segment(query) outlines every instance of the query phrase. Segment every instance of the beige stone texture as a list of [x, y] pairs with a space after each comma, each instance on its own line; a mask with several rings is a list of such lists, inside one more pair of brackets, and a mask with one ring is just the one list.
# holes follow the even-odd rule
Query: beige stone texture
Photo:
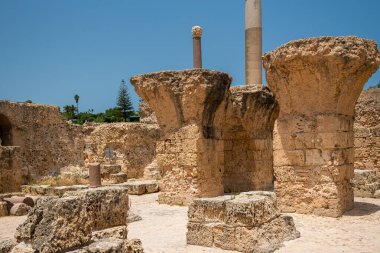
[[40, 185], [23, 185], [22, 188], [23, 193], [28, 195], [37, 196], [62, 196], [67, 192], [83, 190], [88, 188], [90, 186], [86, 185], [80, 185], [64, 186], [60, 186]]
[[83, 165], [83, 155], [84, 139], [81, 131], [81, 127], [69, 124], [64, 120], [59, 111], [58, 107], [25, 103], [19, 103], [4, 101], [0, 101], [0, 139], [2, 139], [2, 144], [0, 144], [0, 192], [10, 192], [20, 190], [20, 186], [39, 179], [44, 176], [58, 173], [60, 168], [70, 165]]
[[149, 105], [153, 109], [162, 132], [161, 138], [156, 147], [156, 161], [162, 172], [160, 203], [173, 204], [189, 204], [194, 197], [218, 196], [223, 193], [223, 186], [222, 182], [224, 154], [223, 141], [221, 137], [221, 126], [214, 124], [215, 113], [225, 98], [232, 78], [226, 74], [209, 70], [195, 69], [193, 70], [156, 72], [132, 77], [131, 81], [137, 92]]
[[[67, 192], [62, 198], [56, 197], [45, 197], [40, 199], [32, 210], [28, 215], [27, 220], [17, 228], [15, 236], [19, 242], [26, 242], [35, 251], [43, 253], [67, 252], [68, 250], [85, 246], [100, 237], [108, 236], [116, 240], [117, 234], [126, 235], [126, 228], [120, 233], [117, 228], [92, 234], [95, 230], [101, 230], [121, 226], [126, 226], [127, 216], [129, 208], [129, 198], [127, 193], [127, 189], [120, 187], [103, 187], [99, 188], [86, 190], [75, 192]], [[97, 252], [92, 250], [84, 252]]]
[[272, 134], [275, 120], [278, 116], [279, 110], [278, 105], [273, 95], [268, 88], [261, 85], [244, 85], [230, 88], [230, 92], [226, 99], [225, 105], [220, 107], [216, 117], [215, 124], [223, 126], [224, 154], [224, 168], [223, 183], [225, 192], [238, 192], [256, 190], [268, 190], [273, 189], [273, 162]]
[[354, 133], [355, 137], [354, 145], [355, 149], [355, 169], [369, 170], [373, 170], [377, 171], [380, 179], [380, 88], [373, 88], [362, 91], [355, 107]]
[[364, 84], [377, 69], [380, 63], [380, 56], [375, 42], [352, 36], [346, 37], [325, 37], [311, 38], [290, 42], [267, 54], [263, 57], [268, 85], [275, 95], [280, 105], [280, 114], [275, 127], [274, 142], [274, 155], [275, 189], [282, 211], [306, 213], [336, 217], [353, 207], [353, 192], [350, 181], [354, 176], [353, 124], [355, 103], [359, 96]]
[[[120, 165], [122, 170], [115, 173], [121, 172], [126, 173], [128, 178], [139, 178], [143, 177], [145, 167], [149, 165], [154, 159], [155, 156], [156, 142], [159, 138], [160, 132], [158, 125], [154, 124], [130, 123], [107, 123], [103, 124], [89, 124], [85, 126], [85, 164], [96, 162], [101, 163], [103, 170], [106, 165]], [[111, 150], [111, 158], [106, 155], [106, 149]]]
[[358, 197], [375, 198], [380, 198], [380, 182], [379, 178], [378, 171], [374, 170], [359, 170], [355, 169], [354, 174], [355, 172], [355, 176], [352, 181], [354, 190], [354, 195]]
[[63, 197], [77, 196], [82, 199], [82, 204], [87, 212], [87, 217], [91, 222], [91, 226], [92, 230], [99, 230], [108, 228], [113, 227], [125, 225], [128, 215], [129, 203], [128, 192], [127, 188], [112, 186], [106, 187], [92, 188], [80, 191], [66, 192]]
[[139, 111], [140, 121], [141, 123], [152, 124], [157, 124], [157, 119], [155, 113], [144, 100], [141, 100], [140, 104], [139, 105]]
[[220, 248], [228, 250], [234, 250], [242, 252], [272, 252], [282, 246], [284, 241], [294, 239], [299, 237], [299, 232], [296, 231], [292, 217], [281, 215], [277, 205], [275, 194], [271, 192], [246, 192], [238, 195], [223, 196], [221, 197], [196, 199], [189, 208], [188, 214], [187, 239], [188, 244]]

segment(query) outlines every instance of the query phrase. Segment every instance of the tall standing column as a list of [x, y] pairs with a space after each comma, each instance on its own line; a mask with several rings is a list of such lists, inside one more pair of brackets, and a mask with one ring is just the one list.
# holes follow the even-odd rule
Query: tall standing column
[[312, 213], [319, 215], [337, 217], [353, 207], [354, 198], [351, 183], [354, 173], [354, 144], [353, 131], [354, 107], [364, 85], [372, 74], [378, 69], [380, 62], [380, 55], [375, 42], [351, 36], [345, 37], [325, 37], [311, 38], [290, 42], [264, 55], [264, 63], [268, 85], [275, 95], [280, 107], [280, 114], [274, 129], [273, 147], [274, 155], [275, 190], [280, 208], [284, 212]]
[[262, 25], [261, 0], [245, 0], [245, 52], [246, 84], [262, 84]]
[[198, 26], [194, 26], [195, 27], [192, 27], [193, 46], [193, 67], [196, 68], [202, 68], [202, 60], [201, 43], [202, 31], [202, 27]]

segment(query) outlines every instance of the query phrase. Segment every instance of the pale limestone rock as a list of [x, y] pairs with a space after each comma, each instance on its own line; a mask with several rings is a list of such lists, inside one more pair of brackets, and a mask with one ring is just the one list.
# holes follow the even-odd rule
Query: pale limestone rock
[[0, 240], [0, 253], [7, 253], [11, 252], [12, 248], [18, 243], [13, 239], [7, 239], [3, 240]]
[[91, 224], [85, 207], [82, 205], [83, 199], [79, 197], [65, 197], [61, 198], [55, 197], [47, 197], [39, 200], [34, 209], [30, 212], [26, 221], [18, 227], [15, 236], [18, 241], [22, 241], [31, 242], [33, 249], [40, 251], [42, 253], [50, 253], [57, 252], [72, 248], [89, 242], [91, 238]]
[[346, 37], [323, 37], [306, 39], [290, 42], [265, 55], [263, 59], [268, 85], [275, 95], [280, 105], [280, 114], [274, 132], [274, 157], [275, 189], [282, 211], [294, 211], [302, 213], [313, 213], [319, 215], [336, 217], [353, 207], [353, 192], [350, 181], [353, 177], [354, 150], [353, 123], [354, 107], [364, 84], [377, 69], [380, 63], [379, 53], [375, 42], [352, 36]]
[[366, 170], [373, 170], [378, 172], [378, 180], [380, 180], [380, 108], [380, 88], [372, 88], [363, 91], [361, 94], [355, 107], [355, 113], [354, 132], [355, 138], [354, 142], [355, 150], [355, 169]]
[[272, 135], [274, 124], [279, 112], [279, 107], [273, 95], [268, 88], [261, 85], [245, 85], [230, 87], [230, 92], [226, 100], [226, 105], [220, 107], [215, 120], [217, 125], [223, 125], [224, 153], [224, 171], [223, 180], [225, 192], [238, 192], [256, 190], [269, 190], [273, 189], [273, 158]]
[[190, 244], [212, 247], [216, 247], [228, 250], [235, 250], [243, 252], [272, 252], [282, 246], [284, 241], [294, 239], [299, 237], [299, 233], [295, 228], [294, 223], [292, 218], [288, 216], [282, 216], [277, 206], [275, 194], [270, 192], [246, 192], [238, 195], [232, 195], [210, 198], [195, 199], [189, 208], [188, 219], [187, 243]]
[[12, 253], [35, 253], [35, 251], [31, 246], [30, 244], [27, 244], [23, 242], [20, 243], [13, 247], [11, 251], [9, 252]]
[[[18, 241], [22, 241], [29, 242], [34, 250], [43, 253], [50, 253], [65, 252], [91, 243], [93, 238], [105, 236], [116, 237], [119, 235], [126, 235], [126, 230], [116, 228], [105, 231], [103, 229], [110, 228], [117, 226], [126, 226], [127, 215], [129, 207], [127, 189], [118, 187], [104, 187], [75, 192], [66, 192], [62, 198], [56, 197], [44, 197], [38, 200], [36, 205], [29, 214], [26, 221], [18, 227], [15, 235]], [[95, 252], [88, 249], [82, 248], [80, 252]], [[94, 232], [97, 230], [103, 230], [100, 232]]]
[[114, 186], [122, 187], [128, 189], [128, 194], [133, 195], [140, 195], [148, 193], [154, 193], [159, 191], [159, 181], [155, 180], [130, 180], [126, 182], [119, 184], [114, 184]]
[[354, 195], [358, 197], [376, 198], [375, 195], [376, 195], [376, 191], [380, 191], [380, 182], [378, 179], [379, 177], [377, 171], [373, 170], [356, 170], [355, 168], [354, 174], [355, 172], [355, 176], [352, 181], [354, 189]]
[[66, 192], [63, 197], [76, 196], [82, 198], [82, 206], [86, 209], [88, 218], [91, 222], [91, 226], [92, 230], [99, 230], [117, 226], [125, 225], [127, 220], [128, 214], [129, 204], [128, 189], [120, 187], [106, 187], [92, 188], [80, 191], [70, 192]]
[[17, 216], [22, 216], [28, 214], [29, 210], [30, 212], [31, 207], [24, 203], [15, 203], [10, 210], [10, 215]]
[[157, 120], [156, 116], [154, 112], [144, 100], [142, 100], [139, 105], [139, 111], [140, 121], [141, 123], [150, 124], [157, 124]]
[[192, 70], [156, 72], [132, 77], [131, 81], [137, 92], [154, 111], [162, 133], [156, 149], [156, 161], [162, 172], [162, 177], [160, 189], [159, 202], [169, 204], [189, 204], [194, 197], [211, 196], [216, 196], [223, 193], [222, 177], [223, 173], [223, 142], [221, 138], [221, 127], [214, 124], [215, 113], [227, 94], [231, 79], [227, 74], [209, 70], [199, 69]]
[[[85, 152], [85, 163], [87, 164], [95, 162], [102, 164], [102, 170], [105, 177], [107, 173], [110, 174], [115, 174], [121, 172], [126, 173], [128, 178], [143, 178], [144, 168], [152, 162], [155, 156], [156, 141], [159, 139], [160, 134], [160, 130], [158, 126], [154, 124], [130, 123], [105, 123], [103, 124], [89, 124], [85, 125], [85, 140], [86, 144], [84, 154]], [[117, 170], [108, 171], [106, 174], [106, 166], [116, 166], [112, 168]], [[121, 166], [121, 170], [119, 170], [117, 166]], [[106, 154], [107, 149], [110, 154]], [[87, 130], [89, 128], [92, 130]]]
[[0, 189], [0, 193], [5, 192], [19, 191], [21, 185], [34, 182], [45, 176], [59, 172], [59, 168], [71, 165], [83, 165], [83, 154], [84, 140], [82, 132], [82, 127], [68, 124], [61, 115], [58, 107], [54, 106], [41, 105], [26, 103], [18, 103], [6, 101], [0, 101], [0, 124], [7, 134], [7, 138], [3, 138], [0, 148]]
[[127, 226], [116, 226], [118, 227], [114, 227], [101, 230], [93, 231], [92, 234], [92, 240], [95, 241], [101, 239], [110, 238], [127, 239], [128, 229], [127, 231]]

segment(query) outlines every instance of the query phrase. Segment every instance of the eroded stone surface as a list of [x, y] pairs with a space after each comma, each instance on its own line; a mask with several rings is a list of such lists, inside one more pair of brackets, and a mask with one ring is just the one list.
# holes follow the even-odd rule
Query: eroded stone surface
[[355, 170], [355, 176], [352, 182], [353, 183], [354, 191], [354, 195], [358, 197], [380, 198], [380, 196], [376, 193], [380, 191], [380, 183], [379, 179], [378, 172], [374, 170]]
[[0, 124], [2, 131], [0, 139], [3, 139], [0, 148], [0, 192], [8, 192], [20, 190], [20, 186], [39, 179], [44, 176], [59, 172], [59, 168], [70, 165], [83, 165], [83, 152], [84, 141], [81, 127], [68, 124], [61, 115], [58, 108], [54, 106], [40, 105], [28, 103], [19, 103], [4, 101], [0, 101]]
[[[85, 164], [96, 162], [101, 163], [103, 174], [106, 179], [112, 174], [120, 172], [126, 173], [128, 178], [143, 178], [144, 168], [153, 161], [155, 154], [156, 142], [159, 138], [160, 134], [160, 130], [158, 126], [154, 124], [128, 123], [110, 123], [106, 124], [91, 124], [85, 125], [85, 140], [86, 144], [85, 153]], [[121, 170], [117, 171], [113, 170], [106, 172], [107, 166], [120, 166]], [[116, 167], [111, 168], [116, 170]]]
[[348, 37], [323, 37], [306, 39], [290, 42], [272, 52], [265, 54], [264, 63], [268, 84], [279, 102], [280, 108], [280, 114], [275, 127], [274, 142], [274, 154], [275, 190], [282, 210], [338, 217], [345, 211], [353, 208], [353, 192], [350, 181], [353, 177], [354, 152], [353, 147], [353, 124], [354, 106], [364, 84], [377, 69], [380, 63], [379, 53], [375, 42], [350, 36]]
[[88, 218], [91, 222], [91, 226], [92, 230], [99, 230], [112, 227], [118, 226], [125, 225], [127, 220], [129, 206], [128, 189], [120, 187], [102, 187], [98, 188], [92, 188], [80, 191], [70, 192], [65, 193], [64, 197], [75, 196], [79, 196], [82, 200], [82, 204], [86, 210]]
[[19, 242], [23, 241], [29, 244], [35, 250], [42, 253], [53, 253], [67, 251], [75, 247], [81, 247], [91, 242], [93, 238], [92, 231], [101, 230], [117, 226], [125, 226], [129, 207], [127, 189], [119, 187], [105, 187], [75, 192], [67, 192], [62, 198], [56, 197], [45, 197], [38, 200], [36, 205], [29, 214], [26, 221], [18, 227], [15, 236]]
[[261, 85], [244, 85], [230, 88], [230, 92], [226, 100], [226, 105], [219, 108], [215, 124], [224, 126], [223, 132], [224, 148], [224, 171], [223, 180], [225, 192], [238, 192], [256, 190], [266, 190], [273, 189], [273, 165], [272, 134], [275, 120], [278, 116], [279, 109], [276, 101], [273, 95], [268, 88]]
[[298, 238], [300, 233], [296, 231], [292, 217], [286, 216], [282, 216], [277, 206], [275, 194], [270, 192], [248, 192], [237, 195], [233, 195], [210, 198], [196, 199], [189, 208], [188, 215], [189, 220], [188, 224], [187, 239], [188, 244], [198, 245], [210, 247], [216, 247], [229, 250], [235, 250], [243, 252], [272, 252], [283, 244], [283, 241]]
[[181, 71], [168, 71], [153, 73], [132, 77], [131, 81], [137, 92], [149, 105], [154, 111], [159, 125], [162, 131], [162, 135], [156, 149], [156, 161], [162, 172], [160, 203], [175, 204], [189, 204], [193, 197], [210, 196], [216, 196], [223, 193], [222, 177], [223, 171], [223, 144], [220, 127], [214, 124], [215, 113], [225, 97], [232, 79], [226, 74], [209, 70], [196, 69]]
[[355, 114], [354, 131], [355, 139], [354, 143], [355, 149], [355, 169], [368, 170], [374, 170], [379, 172], [379, 180], [380, 178], [380, 88], [372, 88], [363, 91], [361, 94], [355, 107]]

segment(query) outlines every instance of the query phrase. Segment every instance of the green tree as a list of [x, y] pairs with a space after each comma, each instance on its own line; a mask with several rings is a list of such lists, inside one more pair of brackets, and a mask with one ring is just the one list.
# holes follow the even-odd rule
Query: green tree
[[134, 113], [134, 111], [130, 97], [128, 91], [126, 84], [126, 82], [122, 79], [119, 90], [118, 95], [117, 101], [117, 105], [122, 114], [124, 121], [126, 121], [128, 117]]
[[80, 98], [79, 95], [76, 94], [74, 97], [74, 99], [76, 103], [76, 110], [77, 116], [79, 113], [79, 106], [78, 108], [79, 98]]
[[67, 105], [63, 107], [63, 113], [64, 117], [65, 117], [69, 120], [73, 119], [75, 117], [76, 107], [73, 105]]

